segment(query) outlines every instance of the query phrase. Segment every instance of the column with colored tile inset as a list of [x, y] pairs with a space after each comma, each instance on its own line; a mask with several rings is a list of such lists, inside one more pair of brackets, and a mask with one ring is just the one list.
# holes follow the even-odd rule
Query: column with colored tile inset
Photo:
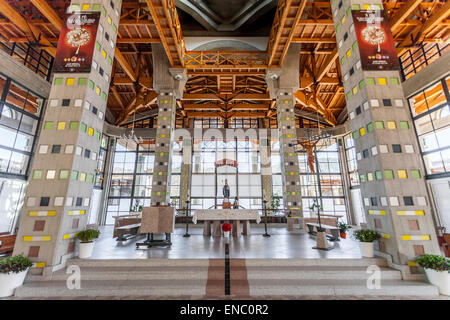
[[271, 208], [270, 204], [272, 199], [273, 193], [272, 173], [271, 160], [271, 140], [268, 138], [260, 136], [259, 145], [260, 146], [261, 176], [263, 200], [266, 200], [268, 203], [268, 208]]
[[294, 91], [291, 89], [280, 90], [280, 89], [276, 98], [278, 126], [280, 143], [281, 167], [284, 189], [284, 201], [287, 212], [294, 216], [302, 216], [302, 199], [300, 189], [299, 172], [298, 153], [296, 152], [297, 144], [297, 135], [295, 123], [295, 115], [294, 110], [295, 102]]
[[171, 158], [173, 135], [175, 123], [176, 99], [174, 91], [161, 91], [157, 99], [158, 111], [157, 123], [155, 155], [155, 159], [153, 173], [153, 181], [151, 201], [152, 206], [168, 205], [170, 200], [169, 187], [170, 178]]
[[75, 255], [75, 234], [84, 229], [88, 220], [105, 115], [121, 8], [121, 0], [90, 0], [87, 4], [74, 0], [67, 9], [67, 15], [61, 18], [61, 38], [58, 45], [51, 91], [43, 118], [43, 125], [37, 143], [24, 205], [15, 247], [14, 254], [22, 254], [31, 258], [36, 267], [50, 272], [64, 265], [66, 260]]
[[[411, 116], [401, 85], [397, 58], [389, 24], [381, 0], [374, 0], [367, 2], [356, 0], [332, 0], [331, 5], [336, 34], [339, 58], [352, 135], [355, 141], [363, 202], [369, 227], [379, 232], [382, 236], [378, 243], [378, 251], [392, 256], [394, 263], [406, 265], [417, 256], [424, 253], [439, 253], [429, 200], [425, 200], [428, 194], [423, 176], [424, 168], [420, 157], [417, 138], [413, 129]], [[424, 213], [417, 216], [415, 212]]]

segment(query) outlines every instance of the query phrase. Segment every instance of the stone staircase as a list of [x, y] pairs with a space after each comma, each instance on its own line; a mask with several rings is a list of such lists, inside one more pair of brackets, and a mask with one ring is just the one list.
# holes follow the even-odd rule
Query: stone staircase
[[[286, 260], [266, 259], [262, 260], [256, 259], [246, 260], [247, 274], [250, 296], [281, 296], [285, 295], [296, 296], [356, 296], [362, 295], [377, 296], [439, 296], [438, 288], [422, 281], [403, 281], [400, 271], [389, 268], [385, 259], [379, 258], [366, 258], [362, 259], [292, 259]], [[367, 280], [374, 272], [367, 273], [367, 268], [374, 265], [379, 267], [381, 280], [379, 289], [368, 289]]]
[[[231, 263], [231, 296], [267, 297], [288, 296], [368, 296], [439, 297], [437, 288], [424, 282], [416, 281], [403, 281], [399, 271], [388, 268], [385, 260], [380, 258], [366, 259], [247, 259], [237, 263]], [[65, 270], [56, 271], [50, 280], [37, 276], [29, 275], [24, 285], [16, 290], [15, 296], [20, 298], [43, 297], [149, 297], [188, 297], [201, 299], [208, 292], [214, 292], [221, 296], [224, 291], [224, 264], [222, 259], [215, 259], [213, 264], [210, 259], [146, 259], [124, 260], [85, 260], [75, 259], [69, 261], [68, 265], [79, 265], [81, 274], [81, 289], [68, 289], [66, 283], [68, 276]], [[365, 271], [372, 265], [379, 266], [381, 274], [381, 289], [367, 289], [367, 280], [370, 274]]]

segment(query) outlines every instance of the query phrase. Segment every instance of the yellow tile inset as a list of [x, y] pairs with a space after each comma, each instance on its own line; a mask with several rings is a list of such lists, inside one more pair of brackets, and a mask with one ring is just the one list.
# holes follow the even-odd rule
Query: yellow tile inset
[[400, 179], [404, 179], [408, 178], [407, 173], [407, 171], [403, 169], [397, 171], [398, 177]]
[[24, 236], [23, 239], [24, 242], [28, 242], [33, 240], [31, 239], [34, 237], [30, 236]]
[[361, 129], [360, 127], [359, 133], [360, 131], [360, 136], [364, 136], [365, 134], [365, 129], [363, 126]]
[[93, 128], [89, 128], [88, 130], [88, 134], [91, 136], [93, 136], [94, 132], [94, 129]]
[[387, 128], [391, 130], [395, 130], [396, 128], [396, 122], [394, 121], [388, 121], [387, 124]]
[[85, 11], [89, 10], [90, 8], [90, 4], [83, 4], [82, 6], [82, 10]]
[[63, 130], [65, 129], [66, 123], [64, 122], [58, 122], [57, 126], [57, 130]]
[[409, 235], [402, 235], [402, 240], [411, 240], [411, 236]]
[[66, 85], [70, 86], [74, 85], [75, 79], [73, 78], [67, 78], [66, 81]]
[[383, 78], [378, 78], [378, 81], [379, 85], [387, 85], [387, 79], [382, 77]]
[[46, 263], [44, 262], [37, 262], [35, 265], [36, 268], [44, 268], [46, 265]]
[[348, 59], [351, 55], [352, 54], [351, 49], [349, 49], [346, 54], [346, 55]]

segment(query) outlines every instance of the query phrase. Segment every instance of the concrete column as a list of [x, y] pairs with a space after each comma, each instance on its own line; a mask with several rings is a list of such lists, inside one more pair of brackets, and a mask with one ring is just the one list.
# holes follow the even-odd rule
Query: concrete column
[[21, 221], [13, 254], [23, 254], [33, 260], [36, 268], [44, 268], [44, 273], [53, 271], [64, 266], [66, 260], [75, 254], [75, 234], [85, 228], [90, 208], [98, 153], [100, 145], [108, 94], [121, 7], [120, 1], [92, 0], [80, 7], [79, 2], [70, 5], [69, 10], [73, 12], [80, 10], [100, 12], [100, 18], [93, 55], [93, 63], [90, 73], [55, 73], [45, 114], [43, 116], [43, 128], [37, 142], [37, 151], [34, 158]]
[[171, 68], [163, 47], [161, 44], [152, 44], [153, 64], [153, 88], [159, 94], [157, 100], [158, 109], [156, 137], [155, 160], [154, 164], [152, 193], [151, 202], [152, 206], [168, 205], [170, 201], [169, 187], [171, 168], [171, 156], [173, 139], [173, 135], [175, 127], [176, 101], [182, 98], [183, 91], [187, 78], [185, 70]]
[[268, 201], [268, 207], [270, 207], [270, 203], [273, 195], [272, 170], [271, 165], [271, 148], [270, 139], [264, 137], [260, 137], [259, 143], [260, 147], [261, 174], [262, 190], [263, 200]]
[[190, 193], [192, 160], [192, 140], [189, 136], [185, 139], [183, 139], [183, 157], [181, 169], [180, 184], [180, 202], [179, 209], [185, 207], [187, 200], [190, 200]]
[[334, 0], [332, 4], [333, 17], [336, 28], [336, 36], [350, 123], [355, 141], [361, 185], [361, 191], [369, 228], [377, 230], [382, 237], [378, 244], [378, 251], [391, 255], [394, 263], [413, 266], [415, 257], [424, 253], [439, 253], [430, 207], [431, 200], [427, 196], [424, 178], [425, 173], [420, 156], [417, 139], [413, 129], [413, 124], [407, 102], [403, 92], [398, 71], [363, 71], [354, 25], [352, 10], [379, 10], [383, 8], [382, 1], [378, 0], [363, 1], [349, 0], [338, 1]]
[[295, 150], [297, 141], [295, 122], [295, 100], [294, 93], [300, 88], [299, 77], [299, 58], [301, 46], [298, 44], [291, 44], [286, 55], [282, 68], [273, 69], [269, 69], [266, 78], [271, 98], [276, 101], [278, 126], [280, 141], [281, 164], [284, 190], [284, 201], [286, 209], [294, 216], [302, 217], [302, 199], [300, 189], [298, 155]]

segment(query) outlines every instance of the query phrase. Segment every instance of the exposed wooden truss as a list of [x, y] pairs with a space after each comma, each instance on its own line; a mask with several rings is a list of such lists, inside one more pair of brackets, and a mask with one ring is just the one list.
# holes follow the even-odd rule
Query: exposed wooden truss
[[[275, 105], [268, 97], [267, 87], [264, 78], [268, 68], [282, 65], [289, 43], [302, 43], [299, 76], [303, 90], [296, 94], [298, 108], [304, 112], [317, 113], [333, 125], [345, 106], [345, 100], [337, 55], [334, 25], [329, 1], [279, 0], [266, 52], [186, 52], [176, 8], [173, 0], [147, 0], [142, 1], [123, 1], [117, 40], [116, 57], [111, 78], [111, 93], [107, 104], [119, 123], [123, 123], [134, 112], [147, 110], [154, 107], [154, 93], [152, 89], [152, 43], [162, 43], [172, 66], [185, 67], [189, 76], [183, 101], [179, 102], [177, 115], [185, 117], [276, 117]], [[0, 0], [0, 37], [1, 41], [28, 42], [40, 36], [39, 46], [54, 55], [65, 9], [70, 0]], [[390, 21], [395, 42], [404, 49], [422, 42], [448, 41], [450, 33], [449, 1], [385, 0], [383, 4]], [[136, 90], [137, 79], [140, 85]]]

